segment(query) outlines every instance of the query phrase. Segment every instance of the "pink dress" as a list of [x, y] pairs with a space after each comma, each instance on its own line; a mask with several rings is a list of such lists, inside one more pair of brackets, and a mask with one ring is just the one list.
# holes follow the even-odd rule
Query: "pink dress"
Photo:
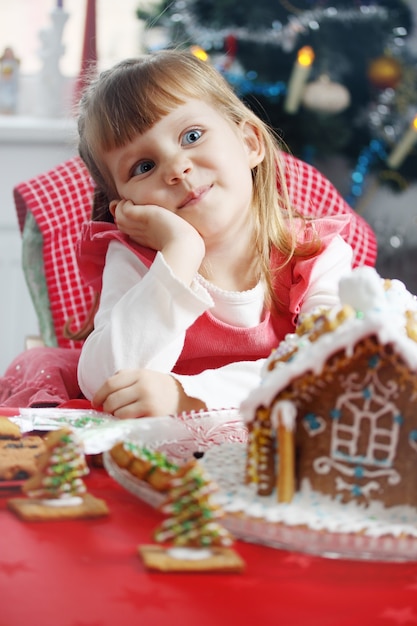
[[[177, 374], [194, 375], [206, 369], [214, 369], [238, 361], [254, 361], [267, 357], [287, 333], [294, 331], [300, 308], [310, 284], [310, 277], [318, 258], [326, 249], [329, 243], [338, 235], [344, 238], [349, 234], [350, 222], [348, 216], [337, 216], [319, 219], [307, 224], [302, 236], [307, 240], [313, 238], [313, 229], [320, 239], [321, 249], [319, 254], [307, 259], [296, 257], [280, 271], [274, 285], [274, 289], [282, 306], [281, 310], [275, 313], [267, 311], [259, 324], [250, 328], [237, 326], [222, 322], [211, 314], [210, 310], [205, 311], [187, 330], [183, 349], [172, 371]], [[84, 227], [83, 236], [79, 243], [80, 268], [87, 283], [97, 291], [101, 291], [101, 278], [103, 273], [105, 257], [109, 243], [113, 240], [117, 240], [127, 247], [149, 268], [155, 256], [155, 252], [139, 245], [123, 234], [112, 224], [101, 222], [91, 222]], [[277, 268], [283, 261], [282, 255], [274, 249], [271, 259], [273, 269]]]

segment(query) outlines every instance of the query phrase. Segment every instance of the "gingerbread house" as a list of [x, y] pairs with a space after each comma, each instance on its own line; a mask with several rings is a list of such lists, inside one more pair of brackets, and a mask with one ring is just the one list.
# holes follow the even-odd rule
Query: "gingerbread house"
[[258, 495], [268, 495], [276, 490], [278, 502], [290, 502], [295, 492], [307, 488], [344, 503], [353, 501], [362, 506], [376, 500], [386, 507], [409, 505], [417, 509], [417, 301], [400, 281], [383, 281], [373, 268], [363, 267], [355, 270], [340, 283], [341, 308], [308, 316], [302, 320], [297, 333], [288, 336], [267, 361], [261, 385], [251, 393], [240, 409], [248, 427], [247, 483], [255, 483]]

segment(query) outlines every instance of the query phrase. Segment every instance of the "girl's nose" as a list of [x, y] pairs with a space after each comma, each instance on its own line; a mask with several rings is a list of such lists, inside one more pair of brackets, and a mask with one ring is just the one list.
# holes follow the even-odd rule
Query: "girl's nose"
[[188, 157], [184, 154], [180, 154], [168, 160], [165, 169], [165, 179], [168, 184], [175, 184], [182, 180], [190, 173], [191, 169], [191, 163]]

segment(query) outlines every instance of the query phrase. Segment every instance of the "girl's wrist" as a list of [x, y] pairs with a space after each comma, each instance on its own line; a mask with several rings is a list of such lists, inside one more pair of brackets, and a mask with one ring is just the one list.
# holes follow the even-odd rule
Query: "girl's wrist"
[[186, 284], [190, 285], [196, 274], [203, 260], [205, 252], [205, 247], [203, 239], [196, 232], [196, 236], [189, 237], [185, 236], [180, 239], [176, 239], [165, 246], [161, 251], [164, 257], [165, 261], [170, 267], [177, 278]]

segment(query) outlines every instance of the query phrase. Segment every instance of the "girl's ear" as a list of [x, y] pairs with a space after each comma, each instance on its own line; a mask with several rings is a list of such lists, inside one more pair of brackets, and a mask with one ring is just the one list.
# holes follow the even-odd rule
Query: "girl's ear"
[[115, 213], [118, 202], [118, 200], [111, 200], [109, 204], [109, 210], [113, 217], [113, 220], [115, 217]]
[[242, 123], [241, 129], [243, 138], [249, 157], [249, 163], [251, 170], [264, 160], [265, 152], [264, 141], [258, 128], [248, 121]]

